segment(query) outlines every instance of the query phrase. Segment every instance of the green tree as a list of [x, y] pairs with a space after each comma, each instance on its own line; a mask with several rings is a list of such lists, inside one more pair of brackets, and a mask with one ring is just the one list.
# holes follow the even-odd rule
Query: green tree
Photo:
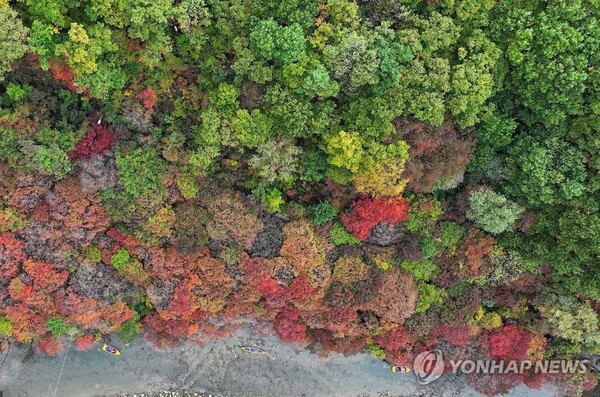
[[211, 104], [217, 111], [224, 112], [231, 112], [239, 107], [238, 98], [240, 94], [240, 90], [236, 86], [226, 83], [221, 83], [215, 91], [211, 92]]
[[340, 85], [344, 92], [351, 95], [356, 94], [361, 87], [376, 85], [379, 81], [379, 75], [378, 73], [381, 61], [377, 55], [377, 50], [371, 40], [353, 31], [343, 38], [339, 44], [334, 46], [326, 46], [323, 52], [324, 62], [334, 78]]
[[337, 210], [330, 202], [323, 201], [308, 207], [308, 214], [313, 223], [318, 226], [321, 226], [334, 219], [337, 217]]
[[284, 25], [299, 24], [306, 31], [312, 27], [313, 21], [318, 12], [318, 8], [319, 4], [318, 0], [290, 0], [286, 1], [272, 0], [251, 0], [252, 7], [255, 14], [261, 16], [269, 16]]
[[28, 29], [24, 27], [16, 12], [9, 6], [7, 2], [0, 2], [0, 82], [4, 80], [4, 75], [11, 70], [13, 62], [21, 58], [27, 50], [27, 37]]
[[483, 106], [493, 93], [493, 71], [500, 57], [501, 52], [492, 41], [488, 39], [482, 30], [477, 29], [470, 32], [465, 42], [459, 44], [458, 53], [459, 63], [453, 66], [450, 79], [450, 90], [447, 101], [449, 110], [462, 128], [473, 126], [478, 120]]
[[101, 261], [102, 259], [102, 252], [99, 248], [94, 245], [91, 245], [86, 248], [85, 253], [86, 259], [93, 263], [97, 263]]
[[166, 166], [153, 149], [147, 148], [142, 149], [138, 149], [125, 153], [118, 151], [116, 155], [116, 161], [120, 183], [125, 193], [135, 198], [150, 192], [155, 192], [164, 189], [162, 179], [166, 172]]
[[250, 112], [244, 109], [238, 109], [230, 123], [235, 137], [241, 146], [251, 148], [255, 148], [264, 144], [272, 136], [272, 120], [264, 114], [259, 109], [255, 109]]
[[353, 235], [353, 234], [346, 230], [342, 224], [336, 221], [333, 225], [330, 231], [330, 238], [331, 242], [337, 246], [344, 245], [355, 246], [359, 246], [361, 243], [361, 241]]
[[379, 93], [386, 89], [395, 86], [399, 81], [400, 75], [404, 69], [402, 65], [406, 64], [413, 59], [414, 55], [410, 47], [397, 42], [395, 38], [395, 32], [389, 28], [389, 23], [385, 23], [375, 28], [376, 37], [375, 42], [377, 49], [377, 55], [380, 60], [379, 73], [379, 82], [376, 88]]
[[51, 175], [59, 178], [63, 178], [71, 171], [72, 167], [70, 160], [66, 152], [64, 151], [55, 143], [48, 146], [38, 145], [35, 144], [30, 141], [23, 141], [21, 151], [24, 156], [24, 161], [27, 167], [35, 170], [45, 175]]
[[285, 203], [280, 190], [276, 188], [268, 188], [260, 186], [253, 193], [258, 197], [263, 205], [267, 211], [272, 212], [281, 212], [282, 207]]
[[341, 131], [329, 138], [325, 151], [329, 156], [329, 163], [334, 166], [339, 167], [343, 167], [354, 173], [358, 172], [363, 165], [363, 157], [365, 154], [359, 134], [355, 132], [349, 132]]
[[56, 337], [61, 336], [67, 333], [68, 329], [68, 327], [65, 321], [59, 317], [53, 316], [48, 319], [46, 323], [47, 325], [48, 330], [52, 333], [52, 335]]
[[160, 34], [168, 25], [169, 18], [172, 17], [176, 10], [173, 6], [173, 0], [158, 0], [154, 1], [148, 0], [90, 0], [89, 4], [86, 9], [86, 12], [93, 21], [101, 20], [110, 25], [118, 28], [122, 28], [126, 27], [129, 37], [146, 41]]
[[509, 150], [510, 184], [506, 190], [516, 196], [520, 196], [528, 201], [530, 205], [550, 204], [561, 201], [569, 200], [582, 195], [585, 191], [585, 182], [587, 178], [586, 168], [583, 162], [584, 154], [570, 143], [557, 137], [547, 137], [543, 139], [537, 139], [530, 135], [520, 135]]
[[24, 225], [23, 219], [21, 217], [19, 213], [10, 207], [5, 207], [7, 208], [0, 209], [0, 232], [7, 232], [5, 231], [13, 232], [22, 229]]
[[62, 27], [66, 27], [71, 19], [68, 16], [69, 10], [73, 7], [78, 5], [79, 3], [68, 0], [24, 0], [27, 7], [28, 14], [30, 14], [35, 20], [39, 20], [43, 23], [47, 23]]
[[309, 71], [304, 78], [302, 85], [304, 92], [312, 96], [317, 96], [321, 98], [335, 97], [339, 90], [339, 86], [337, 82], [331, 79], [329, 74], [324, 65], [318, 64], [315, 68]]
[[566, 2], [545, 0], [528, 2], [501, 2], [492, 11], [491, 26], [495, 41], [506, 52], [506, 64], [504, 68], [505, 88], [504, 95], [515, 97], [514, 104], [522, 106], [521, 117], [528, 123], [540, 122], [548, 126], [556, 125], [571, 115], [580, 115], [585, 112], [586, 84], [593, 70], [589, 65], [597, 65], [600, 46], [600, 25], [597, 18], [591, 16], [592, 10], [588, 3], [580, 0]]
[[448, 221], [444, 221], [439, 224], [441, 233], [440, 239], [440, 243], [443, 248], [455, 248], [458, 244], [462, 238], [465, 232], [464, 228], [457, 223]]
[[438, 276], [440, 272], [440, 268], [437, 264], [430, 260], [424, 259], [426, 260], [417, 260], [403, 261], [401, 265], [402, 268], [409, 273], [418, 281], [428, 281]]
[[29, 49], [40, 56], [40, 64], [43, 70], [48, 70], [50, 66], [49, 60], [55, 53], [55, 45], [53, 35], [53, 29], [51, 25], [42, 22], [38, 20], [34, 20], [30, 30], [29, 45]]
[[309, 123], [312, 127], [317, 118], [310, 103], [302, 96], [284, 88], [283, 86], [277, 84], [268, 88], [265, 98], [265, 109], [267, 114], [273, 122], [274, 133], [295, 138], [305, 137], [310, 135], [315, 132], [314, 127], [309, 129]]
[[277, 184], [285, 188], [290, 188], [294, 181], [298, 170], [298, 159], [301, 149], [297, 146], [293, 144], [291, 140], [285, 139], [280, 139], [276, 140], [270, 140], [259, 146], [256, 154], [249, 159], [248, 164], [259, 177], [260, 184], [272, 185]]
[[423, 282], [419, 282], [417, 285], [417, 289], [419, 294], [417, 302], [415, 308], [415, 313], [422, 313], [426, 311], [432, 304], [436, 304], [441, 305], [444, 301], [448, 295], [444, 289], [439, 288], [434, 285]]
[[507, 199], [503, 196], [491, 190], [484, 190], [471, 193], [469, 197], [469, 209], [466, 214], [469, 219], [473, 221], [484, 230], [493, 234], [498, 234], [511, 229], [515, 222], [523, 214], [524, 210], [521, 206]]
[[514, 118], [509, 117], [506, 113], [502, 112], [498, 109], [496, 104], [490, 104], [485, 107], [480, 116], [480, 123], [478, 124], [476, 133], [477, 141], [475, 157], [469, 165], [469, 169], [474, 169], [478, 166], [495, 161], [500, 156], [498, 152], [504, 150], [512, 143], [514, 135], [518, 125]]
[[8, 336], [8, 337], [12, 336], [12, 325], [10, 321], [5, 317], [4, 316], [0, 316], [0, 335], [3, 336]]
[[139, 314], [135, 313], [134, 317], [126, 321], [119, 327], [118, 334], [119, 339], [124, 343], [130, 343], [139, 335], [141, 327], [139, 322], [140, 320]]
[[127, 264], [129, 263], [131, 258], [129, 252], [124, 248], [120, 248], [116, 253], [111, 256], [111, 264], [118, 270], [116, 271], [122, 272]]
[[266, 61], [273, 61], [279, 64], [286, 64], [298, 60], [305, 48], [306, 42], [303, 31], [300, 25], [296, 23], [286, 27], [279, 25], [274, 19], [270, 18], [261, 21], [256, 25], [250, 34], [249, 38], [253, 49], [258, 57]]
[[550, 326], [551, 333], [555, 336], [565, 339], [578, 344], [585, 348], [598, 348], [600, 345], [600, 335], [598, 335], [598, 328], [600, 324], [598, 315], [588, 302], [582, 302], [570, 297], [555, 297], [552, 302], [542, 308], [542, 314]]

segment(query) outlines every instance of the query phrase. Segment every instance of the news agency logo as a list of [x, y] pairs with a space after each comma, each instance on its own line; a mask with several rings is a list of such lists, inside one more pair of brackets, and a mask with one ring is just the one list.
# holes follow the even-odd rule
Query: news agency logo
[[445, 366], [442, 351], [437, 349], [430, 351], [425, 351], [419, 354], [415, 359], [413, 367], [413, 370], [419, 384], [426, 385], [440, 378], [444, 371]]
[[[479, 374], [519, 374], [527, 372], [550, 374], [583, 374], [588, 372], [597, 370], [596, 365], [594, 361], [586, 358], [581, 360], [535, 360], [448, 360], [453, 374], [461, 373], [466, 374], [476, 373]], [[413, 371], [419, 384], [426, 385], [433, 382], [441, 377], [445, 369], [445, 364], [442, 352], [439, 349], [421, 352], [414, 360]]]

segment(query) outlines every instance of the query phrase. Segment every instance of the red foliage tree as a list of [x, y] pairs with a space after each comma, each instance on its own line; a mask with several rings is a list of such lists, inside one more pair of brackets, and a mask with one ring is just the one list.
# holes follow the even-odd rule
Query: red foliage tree
[[288, 342], [304, 342], [306, 339], [306, 333], [307, 327], [300, 321], [300, 313], [295, 309], [288, 307], [280, 312], [275, 319], [273, 325], [274, 331], [281, 340]]
[[348, 336], [359, 335], [365, 333], [365, 328], [360, 324], [358, 315], [356, 309], [352, 307], [332, 307], [327, 311], [328, 324], [324, 327], [335, 334], [335, 336]]
[[265, 296], [266, 300], [266, 305], [273, 308], [280, 308], [286, 305], [286, 303], [290, 301], [292, 297], [289, 291], [285, 288], [278, 284], [277, 281], [272, 278], [269, 278], [262, 281], [256, 288], [260, 292]]
[[61, 351], [62, 347], [60, 340], [51, 336], [48, 336], [39, 341], [37, 348], [40, 352], [49, 356], [54, 357], [58, 355]]
[[379, 292], [373, 300], [368, 305], [370, 309], [383, 319], [400, 324], [404, 322], [404, 320], [412, 315], [417, 301], [418, 295], [416, 283], [413, 277], [405, 273], [400, 269], [396, 267], [386, 271], [383, 275], [383, 280]]
[[412, 352], [412, 347], [414, 341], [409, 332], [401, 325], [393, 329], [382, 334], [375, 336], [375, 342], [386, 352], [386, 360], [396, 365], [408, 365], [412, 364], [413, 355]]
[[169, 312], [177, 318], [185, 318], [189, 316], [193, 313], [195, 309], [193, 299], [193, 297], [189, 283], [183, 282], [175, 288], [174, 292], [168, 306]]
[[110, 150], [114, 137], [111, 131], [107, 127], [94, 123], [83, 139], [77, 142], [75, 150], [69, 153], [69, 157], [72, 159], [83, 158], [87, 158], [91, 157], [95, 154], [102, 154], [106, 150]]
[[178, 345], [181, 338], [188, 334], [190, 327], [189, 321], [185, 320], [178, 320], [168, 319], [162, 316], [160, 312], [157, 312], [145, 317], [143, 323], [143, 335], [150, 345], [158, 349], [163, 349], [176, 347]]
[[56, 80], [64, 82], [71, 91], [77, 92], [79, 87], [74, 84], [74, 80], [75, 76], [73, 71], [68, 65], [59, 62], [51, 58], [50, 63], [50, 67], [49, 69], [51, 73]]
[[68, 278], [69, 274], [67, 270], [61, 270], [52, 264], [33, 261], [28, 259], [24, 262], [23, 267], [25, 271], [29, 274], [37, 286], [44, 290], [53, 291], [65, 284]]
[[591, 373], [587, 373], [584, 380], [583, 387], [584, 390], [587, 391], [593, 390], [598, 384], [598, 380], [596, 376], [595, 375]]
[[396, 120], [396, 126], [410, 146], [409, 158], [406, 164], [405, 176], [409, 179], [409, 187], [412, 191], [421, 192], [431, 192], [437, 188], [451, 188], [456, 186], [462, 179], [463, 174], [473, 152], [474, 146], [473, 137], [470, 130], [462, 131], [456, 126], [450, 123], [446, 123], [439, 127], [430, 126], [412, 119], [405, 118]]
[[319, 342], [322, 348], [326, 350], [346, 354], [357, 353], [364, 349], [366, 342], [366, 338], [363, 336], [336, 338], [333, 333], [325, 330], [318, 330], [314, 332], [314, 337], [315, 341]]
[[215, 338], [220, 339], [226, 338], [230, 336], [241, 326], [242, 322], [238, 319], [221, 315], [217, 315], [206, 319], [199, 324], [197, 333], [201, 335], [200, 339], [193, 339], [197, 342], [200, 341], [204, 341]]
[[75, 346], [76, 350], [83, 352], [84, 351], [91, 350], [93, 347], [94, 340], [94, 336], [92, 335], [87, 335], [76, 338], [75, 342]]
[[15, 239], [11, 233], [0, 233], [0, 284], [3, 281], [7, 281], [15, 277], [19, 271], [19, 266], [26, 257], [23, 251], [24, 244], [19, 240]]
[[440, 337], [455, 346], [466, 346], [471, 339], [472, 335], [470, 328], [466, 325], [449, 326], [449, 325], [444, 324], [432, 330], [432, 331], [429, 335], [430, 340], [434, 343], [437, 343]]
[[524, 374], [523, 383], [528, 387], [532, 389], [539, 390], [549, 381], [549, 374], [528, 372]]
[[283, 267], [290, 267], [295, 276], [302, 274], [307, 275], [310, 285], [315, 288], [324, 286], [328, 281], [330, 271], [326, 267], [326, 256], [329, 249], [333, 248], [331, 243], [326, 239], [316, 233], [312, 224], [306, 220], [290, 221], [284, 226], [283, 230], [285, 238], [281, 247], [280, 252], [281, 258], [275, 262]]
[[266, 279], [272, 276], [275, 266], [275, 261], [271, 259], [255, 257], [256, 258], [250, 258], [245, 252], [242, 256], [242, 262], [239, 267], [240, 272], [244, 275], [244, 281], [246, 285], [256, 286]]
[[497, 330], [489, 336], [490, 354], [496, 357], [512, 360], [519, 360], [525, 358], [533, 335], [528, 331], [519, 329], [513, 325], [506, 325], [501, 329]]
[[360, 323], [356, 308], [350, 307], [322, 307], [316, 304], [312, 307], [308, 307], [302, 311], [302, 316], [306, 325], [312, 328], [325, 330], [332, 333], [334, 337], [344, 337], [364, 335], [366, 331], [365, 327]]
[[101, 330], [103, 330], [103, 333], [116, 332], [123, 323], [133, 318], [134, 314], [132, 310], [122, 301], [118, 301], [114, 303], [109, 305], [105, 305], [100, 309], [99, 314], [102, 321], [101, 323], [102, 325]]
[[47, 318], [52, 314], [41, 314], [34, 311], [24, 304], [20, 304], [16, 306], [8, 306], [3, 309], [2, 314], [8, 318], [12, 326], [12, 337], [18, 342], [24, 343], [40, 337], [45, 334], [47, 329], [46, 322]]
[[49, 296], [37, 289], [32, 285], [24, 283], [20, 278], [14, 278], [9, 284], [8, 289], [8, 293], [11, 298], [19, 301], [33, 308], [35, 308], [41, 311], [52, 311], [52, 302]]
[[361, 240], [366, 240], [369, 236], [371, 231], [378, 223], [385, 222], [392, 224], [408, 220], [408, 215], [409, 205], [407, 200], [400, 196], [392, 198], [370, 198], [366, 196], [362, 196], [354, 205], [350, 211], [341, 215], [340, 219], [345, 227]]
[[311, 287], [306, 276], [302, 275], [294, 279], [288, 288], [288, 290], [292, 297], [294, 301], [298, 301], [309, 300], [310, 298], [315, 296], [317, 290]]
[[[81, 248], [76, 246], [66, 247], [64, 241], [65, 239], [85, 242], [94, 238], [97, 234], [105, 232], [110, 224], [110, 220], [99, 198], [95, 196], [85, 196], [75, 178], [67, 178], [57, 183], [54, 187], [52, 193], [46, 195], [46, 201], [49, 206], [49, 212], [50, 224], [52, 231], [59, 235], [54, 238], [60, 241], [62, 250], [69, 249], [75, 250]], [[81, 235], [81, 229], [85, 229], [84, 240]]]
[[491, 253], [495, 243], [494, 239], [480, 230], [475, 228], [469, 229], [465, 238], [459, 250], [460, 261], [465, 265], [462, 272], [461, 272], [463, 276], [478, 276], [480, 273], [480, 268], [483, 263], [483, 258]]
[[387, 352], [395, 352], [405, 348], [412, 344], [412, 338], [409, 332], [401, 325], [400, 325], [382, 334], [377, 335], [373, 338], [379, 346]]
[[54, 295], [54, 300], [57, 312], [68, 319], [69, 322], [78, 324], [86, 329], [94, 329], [106, 334], [117, 331], [121, 324], [133, 317], [133, 312], [124, 302], [120, 301], [108, 305], [104, 305], [93, 299], [82, 296], [72, 292], [67, 292], [63, 290], [58, 290]]
[[207, 251], [186, 255], [179, 252], [173, 247], [166, 248], [168, 249], [156, 248], [150, 250], [151, 258], [147, 266], [147, 270], [151, 276], [156, 277], [164, 281], [168, 281], [177, 278], [187, 277], [194, 272], [194, 265], [203, 260], [208, 253]]
[[145, 108], [151, 113], [153, 112], [155, 104], [158, 102], [158, 97], [155, 91], [151, 88], [146, 88], [146, 89], [140, 92], [137, 96], [137, 97], [142, 103]]

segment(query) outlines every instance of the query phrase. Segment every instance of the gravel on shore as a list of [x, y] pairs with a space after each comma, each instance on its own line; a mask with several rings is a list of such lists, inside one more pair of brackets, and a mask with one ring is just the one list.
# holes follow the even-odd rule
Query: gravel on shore
[[[226, 395], [219, 395], [215, 394], [201, 393], [192, 391], [169, 389], [171, 390], [165, 390], [149, 393], [120, 394], [113, 396], [116, 397], [240, 397], [242, 396]], [[246, 396], [249, 397], [255, 397], [253, 396]]]

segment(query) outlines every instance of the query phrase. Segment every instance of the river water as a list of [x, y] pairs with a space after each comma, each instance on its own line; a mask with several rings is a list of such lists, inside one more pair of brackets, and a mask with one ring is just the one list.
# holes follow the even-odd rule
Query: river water
[[[477, 397], [482, 396], [465, 385], [461, 377], [446, 375], [428, 386], [422, 386], [417, 383], [413, 374], [393, 374], [385, 363], [366, 354], [358, 354], [346, 357], [338, 353], [322, 358], [302, 347], [284, 343], [273, 337], [257, 338], [245, 330], [225, 340], [214, 340], [203, 345], [187, 344], [171, 351], [156, 351], [140, 340], [122, 348], [123, 355], [114, 357], [96, 349], [86, 352], [78, 352], [71, 348], [66, 359], [63, 373], [55, 396], [68, 397], [89, 397], [112, 396], [117, 394], [150, 392], [171, 388], [180, 388], [219, 396], [328, 397], [378, 396]], [[4, 391], [4, 397], [53, 397], [64, 356], [53, 358], [28, 353], [28, 348], [12, 348], [0, 374], [0, 390]], [[521, 385], [506, 396], [515, 397], [545, 397], [557, 395], [555, 389], [549, 386], [542, 391], [532, 390]], [[255, 345], [267, 350], [267, 355], [249, 355], [238, 348], [245, 345]]]

